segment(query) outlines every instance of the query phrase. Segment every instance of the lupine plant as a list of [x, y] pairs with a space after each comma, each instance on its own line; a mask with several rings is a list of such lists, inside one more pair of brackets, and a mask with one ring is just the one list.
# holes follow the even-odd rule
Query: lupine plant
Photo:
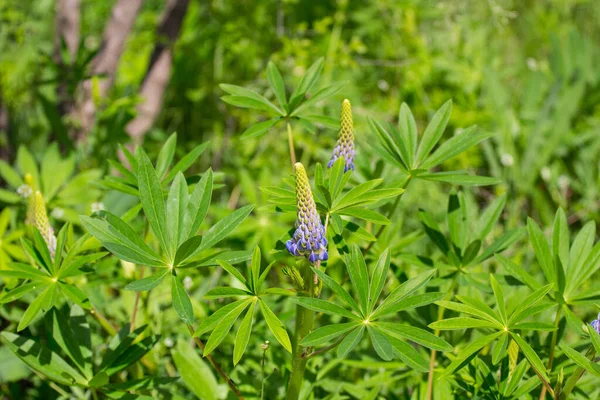
[[[327, 104], [341, 119], [331, 118], [323, 102], [343, 89], [340, 83], [316, 89], [325, 62], [321, 58], [310, 67], [291, 94], [276, 65], [270, 62], [265, 73], [269, 88], [265, 95], [236, 85], [223, 84], [225, 103], [266, 113], [271, 117], [244, 129], [239, 142], [258, 140], [281, 123], [286, 125], [291, 166], [276, 184], [259, 187], [267, 199], [258, 209], [226, 191], [231, 182], [227, 171], [214, 172], [202, 155], [212, 144], [203, 142], [178, 159], [177, 134], [170, 135], [157, 153], [121, 145], [105, 176], [91, 176], [89, 199], [102, 188], [109, 192], [102, 206], [72, 208], [82, 214], [75, 220], [53, 217], [47, 204], [59, 205], [73, 189], [67, 178], [75, 171], [72, 157], [61, 158], [56, 147], [48, 148], [40, 170], [26, 149], [20, 149], [15, 168], [0, 162], [0, 174], [12, 189], [2, 189], [0, 200], [13, 206], [0, 212], [0, 273], [4, 287], [1, 299], [3, 319], [2, 343], [37, 375], [47, 390], [35, 393], [43, 398], [137, 398], [274, 399], [406, 398], [423, 399], [537, 399], [597, 398], [600, 367], [595, 356], [600, 353], [600, 315], [595, 320], [598, 291], [592, 280], [600, 267], [600, 244], [595, 244], [595, 223], [587, 221], [571, 243], [567, 213], [559, 208], [549, 241], [538, 223], [529, 218], [526, 229], [512, 223], [503, 215], [511, 194], [498, 178], [455, 169], [451, 161], [494, 135], [472, 126], [443, 139], [453, 122], [451, 100], [432, 113], [420, 136], [418, 122], [406, 103], [401, 105], [396, 123], [367, 118], [370, 132], [356, 123], [350, 100]], [[293, 136], [318, 133], [329, 138], [330, 148], [316, 153], [305, 147], [299, 162]], [[400, 208], [402, 198], [413, 195], [419, 197], [432, 190], [445, 199], [435, 207]], [[262, 248], [246, 237], [253, 231], [273, 238], [274, 248]], [[259, 232], [266, 217], [278, 222], [279, 232]], [[123, 303], [102, 303], [104, 289], [124, 299]], [[51, 175], [51, 165], [67, 166], [58, 176]], [[321, 127], [338, 129], [337, 138]]]

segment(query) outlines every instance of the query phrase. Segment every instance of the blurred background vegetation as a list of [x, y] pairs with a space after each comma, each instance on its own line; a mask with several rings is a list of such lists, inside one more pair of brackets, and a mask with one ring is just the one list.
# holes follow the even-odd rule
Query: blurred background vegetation
[[[504, 183], [492, 188], [479, 188], [469, 194], [471, 200], [485, 204], [496, 195], [507, 192], [507, 207], [502, 220], [509, 229], [522, 225], [527, 214], [549, 226], [558, 205], [569, 210], [568, 221], [576, 228], [599, 217], [600, 164], [600, 6], [596, 0], [0, 0], [0, 158], [13, 166], [21, 148], [27, 148], [36, 160], [42, 161], [50, 143], [56, 143], [62, 157], [73, 157], [75, 169], [67, 174], [95, 171], [82, 180], [92, 185], [99, 176], [97, 170], [109, 172], [106, 160], [116, 156], [119, 144], [143, 144], [153, 159], [173, 131], [178, 133], [177, 160], [200, 143], [210, 141], [208, 149], [191, 169], [194, 174], [212, 167], [222, 187], [215, 193], [214, 207], [222, 213], [247, 203], [257, 204], [259, 208], [237, 233], [242, 247], [260, 244], [266, 254], [292, 225], [259, 207], [267, 204], [258, 186], [278, 185], [291, 172], [284, 133], [272, 131], [258, 139], [238, 139], [247, 127], [261, 120], [261, 114], [227, 105], [219, 98], [225, 94], [218, 86], [222, 82], [246, 86], [272, 97], [264, 71], [269, 61], [276, 63], [290, 86], [296, 85], [306, 70], [319, 57], [326, 57], [320, 87], [345, 80], [345, 88], [335, 98], [318, 105], [323, 114], [338, 118], [342, 99], [351, 99], [355, 117], [359, 174], [384, 168], [383, 174], [393, 180], [397, 172], [386, 166], [371, 151], [376, 138], [368, 129], [366, 117], [395, 122], [401, 102], [409, 103], [421, 131], [435, 110], [452, 98], [453, 112], [446, 134], [448, 137], [475, 123], [495, 137], [451, 161], [453, 169], [475, 169], [477, 173], [502, 178]], [[307, 165], [327, 161], [338, 133], [319, 124], [294, 127], [298, 156]], [[406, 193], [398, 222], [424, 208], [434, 215], [444, 214], [447, 187], [417, 183]], [[117, 213], [127, 210], [127, 198], [109, 191], [72, 199], [79, 209], [70, 215], [50, 212], [56, 226], [79, 213], [89, 213], [95, 200]], [[411, 246], [429, 246], [410, 233], [420, 227], [415, 217], [399, 228]], [[0, 181], [2, 206], [14, 200], [11, 182]], [[124, 305], [107, 312], [117, 316], [130, 309], [135, 294], [124, 293]], [[70, 196], [78, 196], [77, 189], [57, 197], [55, 206], [68, 209]], [[101, 293], [90, 294], [94, 303], [105, 303]]]

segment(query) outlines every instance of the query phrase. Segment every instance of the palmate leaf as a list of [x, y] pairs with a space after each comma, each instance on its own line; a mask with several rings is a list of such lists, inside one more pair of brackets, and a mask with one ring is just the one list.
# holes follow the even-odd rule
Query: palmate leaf
[[253, 205], [248, 205], [236, 210], [219, 221], [211, 227], [207, 233], [203, 236], [202, 241], [197, 249], [193, 254], [192, 257], [209, 248], [218, 243], [237, 228], [248, 216], [250, 214], [254, 207]]
[[326, 300], [316, 298], [308, 297], [294, 297], [289, 300], [295, 303], [311, 310], [331, 315], [337, 315], [356, 320], [361, 319], [357, 315], [352, 313], [344, 308], [336, 304]]
[[357, 313], [362, 317], [365, 315], [349, 293], [340, 285], [334, 280], [327, 275], [322, 271], [314, 267], [311, 267], [313, 271], [314, 271], [327, 287], [328, 287], [341, 299]]
[[419, 275], [403, 283], [391, 292], [375, 310], [371, 315], [371, 319], [374, 319], [382, 315], [385, 315], [390, 308], [400, 301], [409, 296], [428, 282], [435, 273], [435, 270], [430, 270]]
[[401, 359], [401, 360], [411, 368], [417, 371], [422, 372], [428, 372], [428, 363], [418, 351], [412, 346], [404, 341], [397, 338], [388, 336], [387, 338], [394, 350], [394, 355]]
[[233, 358], [234, 365], [237, 365], [243, 355], [245, 351], [250, 338], [251, 331], [252, 329], [254, 312], [256, 307], [256, 301], [253, 301], [250, 306], [245, 316], [240, 325], [236, 334], [234, 344], [235, 342]]
[[172, 133], [162, 147], [157, 158], [156, 167], [156, 173], [159, 179], [162, 179], [165, 175], [169, 167], [173, 160], [175, 152], [177, 141], [177, 133]]
[[337, 351], [337, 357], [340, 358], [344, 357], [352, 351], [362, 339], [364, 335], [365, 328], [364, 324], [358, 328], [353, 330], [348, 333], [338, 346]]
[[404, 340], [406, 339], [431, 349], [442, 351], [452, 351], [452, 346], [443, 339], [431, 333], [420, 328], [408, 325], [402, 325], [397, 323], [383, 322], [377, 322], [372, 324], [383, 333], [399, 340]]
[[169, 272], [169, 269], [165, 268], [160, 271], [148, 277], [134, 281], [125, 286], [124, 289], [138, 292], [143, 291], [148, 291], [154, 288], [159, 285]]

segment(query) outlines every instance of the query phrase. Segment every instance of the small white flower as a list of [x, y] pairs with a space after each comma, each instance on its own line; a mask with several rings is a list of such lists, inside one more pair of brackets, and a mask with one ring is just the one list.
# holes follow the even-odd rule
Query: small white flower
[[377, 84], [378, 87], [381, 91], [386, 92], [388, 91], [390, 87], [389, 83], [385, 80], [382, 79], [378, 81]]
[[528, 68], [532, 71], [536, 71], [538, 68], [537, 61], [533, 58], [528, 58], [527, 60], [527, 64]]
[[91, 209], [92, 213], [99, 212], [97, 211], [105, 210], [104, 204], [101, 202], [95, 202], [91, 204]]
[[191, 277], [190, 276], [186, 276], [183, 280], [183, 285], [186, 290], [188, 290], [192, 287], [193, 283], [193, 281]]
[[174, 342], [170, 337], [166, 337], [168, 338], [165, 338], [164, 342], [165, 346], [170, 348], [173, 347], [174, 343]]
[[508, 153], [505, 153], [501, 155], [501, 163], [506, 167], [512, 167], [514, 164], [514, 159], [512, 155]]
[[564, 191], [567, 190], [570, 184], [570, 178], [566, 175], [562, 174], [564, 175], [560, 175], [558, 179], [558, 185], [560, 189]]
[[263, 350], [266, 351], [268, 348], [269, 350], [270, 342], [267, 340], [266, 339], [264, 343], [260, 345]]
[[64, 217], [65, 213], [63, 209], [59, 207], [55, 208], [54, 208], [51, 213], [51, 216], [56, 219], [61, 219]]
[[17, 194], [23, 198], [25, 199], [29, 197], [32, 193], [32, 189], [29, 185], [25, 184], [23, 184], [17, 188]]
[[551, 180], [552, 176], [552, 174], [551, 169], [547, 166], [545, 166], [541, 169], [540, 174], [543, 180], [547, 182]]

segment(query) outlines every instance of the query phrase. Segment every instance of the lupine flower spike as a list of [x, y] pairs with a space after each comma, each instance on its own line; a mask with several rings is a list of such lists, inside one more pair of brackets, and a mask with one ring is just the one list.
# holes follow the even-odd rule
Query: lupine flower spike
[[36, 191], [34, 195], [30, 199], [28, 207], [28, 211], [27, 222], [35, 227], [39, 231], [47, 245], [52, 258], [54, 259], [56, 247], [56, 238], [54, 235], [54, 231], [49, 222], [44, 199], [40, 191]]
[[286, 242], [286, 248], [292, 255], [306, 257], [312, 263], [319, 261], [324, 261], [328, 259], [327, 246], [327, 241], [324, 227], [318, 214], [304, 166], [300, 163], [296, 163], [295, 166], [297, 213], [296, 230], [292, 238]]
[[328, 164], [330, 169], [338, 158], [343, 157], [345, 161], [344, 172], [350, 170], [354, 170], [354, 159], [355, 155], [354, 146], [354, 130], [351, 105], [349, 100], [345, 99], [342, 104], [341, 118], [340, 125], [340, 130], [337, 143], [333, 151], [332, 157]]
[[593, 328], [600, 334], [600, 314], [599, 312], [597, 319], [594, 320], [590, 323]]

